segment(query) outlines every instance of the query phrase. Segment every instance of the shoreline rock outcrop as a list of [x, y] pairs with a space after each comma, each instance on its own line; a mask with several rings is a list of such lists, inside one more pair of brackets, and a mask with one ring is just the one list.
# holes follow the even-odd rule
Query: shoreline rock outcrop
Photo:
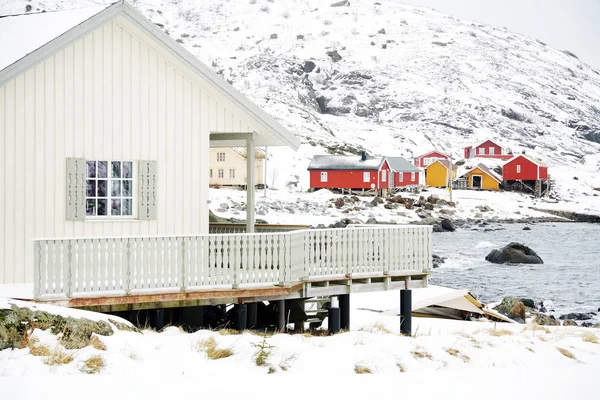
[[484, 258], [489, 262], [497, 264], [545, 264], [541, 258], [535, 251], [521, 243], [512, 242], [500, 249], [494, 249]]

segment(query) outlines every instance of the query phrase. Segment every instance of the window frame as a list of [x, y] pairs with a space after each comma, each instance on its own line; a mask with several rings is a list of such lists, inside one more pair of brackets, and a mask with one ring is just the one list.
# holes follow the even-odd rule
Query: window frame
[[495, 149], [494, 147], [490, 147], [488, 150], [489, 155], [495, 155]]
[[485, 155], [485, 149], [484, 147], [480, 147], [476, 150], [478, 150], [477, 153], [479, 155]]
[[320, 176], [320, 182], [328, 182], [328, 175], [327, 171], [321, 171]]
[[229, 179], [235, 179], [235, 168], [230, 168], [229, 171]]
[[225, 162], [225, 152], [217, 152], [217, 162]]
[[381, 181], [383, 182], [387, 182], [387, 170], [383, 169], [382, 168], [381, 175]]
[[[85, 199], [84, 208], [85, 206], [85, 221], [97, 221], [138, 220], [138, 186], [139, 182], [137, 177], [138, 171], [137, 161], [124, 159], [98, 159], [85, 159], [86, 167], [85, 180], [86, 184]], [[96, 188], [96, 196], [92, 197], [88, 197], [87, 192], [87, 184], [88, 180], [93, 180], [97, 183], [99, 179], [107, 181], [107, 194], [106, 198], [107, 202], [107, 215], [87, 215], [87, 203], [88, 199], [100, 199], [97, 195], [97, 185]], [[125, 180], [131, 181], [131, 197], [115, 196], [114, 199], [131, 199], [131, 215], [112, 215], [112, 186], [113, 180], [117, 180], [121, 182]], [[107, 161], [107, 178], [88, 177], [87, 162], [96, 162], [96, 173], [98, 164], [97, 163], [102, 161]], [[125, 178], [121, 177], [115, 178], [112, 177], [112, 162], [120, 162], [122, 167], [123, 162], [131, 162], [131, 178]], [[99, 197], [103, 199], [104, 197]]]
[[416, 172], [411, 172], [411, 182], [414, 182], [416, 179]]
[[516, 173], [521, 173], [521, 166], [522, 165], [518, 164], [516, 166]]
[[217, 177], [221, 179], [224, 178], [224, 170], [223, 168], [219, 168], [218, 171]]
[[403, 177], [404, 173], [405, 172], [398, 172], [399, 179], [398, 177], [398, 179], [399, 183], [403, 183], [404, 181]]
[[370, 171], [363, 171], [363, 183], [369, 183], [371, 182]]

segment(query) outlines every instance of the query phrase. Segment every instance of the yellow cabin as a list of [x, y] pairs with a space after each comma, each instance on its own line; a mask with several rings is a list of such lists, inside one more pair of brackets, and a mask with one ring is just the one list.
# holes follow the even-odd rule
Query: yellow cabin
[[[450, 162], [447, 160], [440, 160], [438, 159], [427, 167], [425, 170], [426, 180], [426, 185], [436, 187], [446, 187], [448, 179], [448, 170], [450, 167]], [[451, 179], [455, 179], [457, 167], [454, 165], [452, 165], [452, 175]]]
[[499, 186], [502, 180], [497, 174], [492, 171], [487, 167], [481, 164], [480, 164], [475, 167], [463, 175], [461, 176], [466, 179], [468, 189], [499, 190]]

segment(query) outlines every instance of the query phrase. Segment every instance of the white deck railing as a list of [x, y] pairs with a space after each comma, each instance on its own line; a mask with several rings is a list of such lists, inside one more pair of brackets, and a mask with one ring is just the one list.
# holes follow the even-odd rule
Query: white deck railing
[[318, 277], [332, 277], [353, 274], [415, 274], [431, 270], [432, 228], [427, 226], [390, 226], [346, 229], [301, 230], [292, 232], [248, 234], [219, 234], [184, 236], [86, 238], [34, 240], [34, 292], [36, 298], [119, 295], [149, 292], [186, 291], [220, 287], [235, 288], [241, 285], [254, 284], [292, 283]]

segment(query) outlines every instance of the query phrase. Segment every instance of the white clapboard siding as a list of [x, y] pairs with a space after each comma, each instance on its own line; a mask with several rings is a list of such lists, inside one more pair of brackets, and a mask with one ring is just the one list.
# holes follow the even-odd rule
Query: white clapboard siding
[[[263, 126], [220, 93], [214, 85], [207, 81], [152, 37], [121, 15], [70, 43], [28, 70], [0, 85], [0, 218], [0, 283], [29, 282], [33, 280], [33, 238], [41, 238], [182, 235], [182, 236], [208, 233], [209, 135], [211, 131], [243, 132], [264, 131]], [[69, 192], [67, 183], [68, 159], [155, 161], [156, 183], [155, 206], [129, 220], [83, 220], [67, 209]], [[147, 268], [158, 268], [158, 243], [142, 241], [128, 244], [138, 247], [148, 246], [150, 266], [136, 264], [131, 285], [158, 286], [165, 284], [178, 286], [181, 282], [175, 272]], [[91, 277], [108, 271], [97, 271], [90, 267], [79, 271], [86, 280], [77, 283], [92, 285]], [[91, 249], [85, 244], [76, 247], [83, 258]], [[116, 283], [105, 281], [101, 284], [107, 288]], [[193, 245], [197, 250], [205, 244], [201, 242]], [[225, 274], [220, 281], [227, 282], [231, 279]], [[169, 251], [175, 245], [168, 243]]]
[[158, 291], [178, 289], [182, 291], [222, 286], [235, 288], [249, 284], [277, 284], [295, 282], [313, 278], [345, 276], [355, 274], [413, 273], [426, 272], [431, 269], [431, 227], [389, 227], [306, 230], [277, 233], [196, 235], [189, 236], [117, 237], [74, 239], [35, 240], [33, 252], [35, 264], [34, 290], [37, 298], [58, 297], [76, 297], [91, 293], [129, 294], [152, 290]]

